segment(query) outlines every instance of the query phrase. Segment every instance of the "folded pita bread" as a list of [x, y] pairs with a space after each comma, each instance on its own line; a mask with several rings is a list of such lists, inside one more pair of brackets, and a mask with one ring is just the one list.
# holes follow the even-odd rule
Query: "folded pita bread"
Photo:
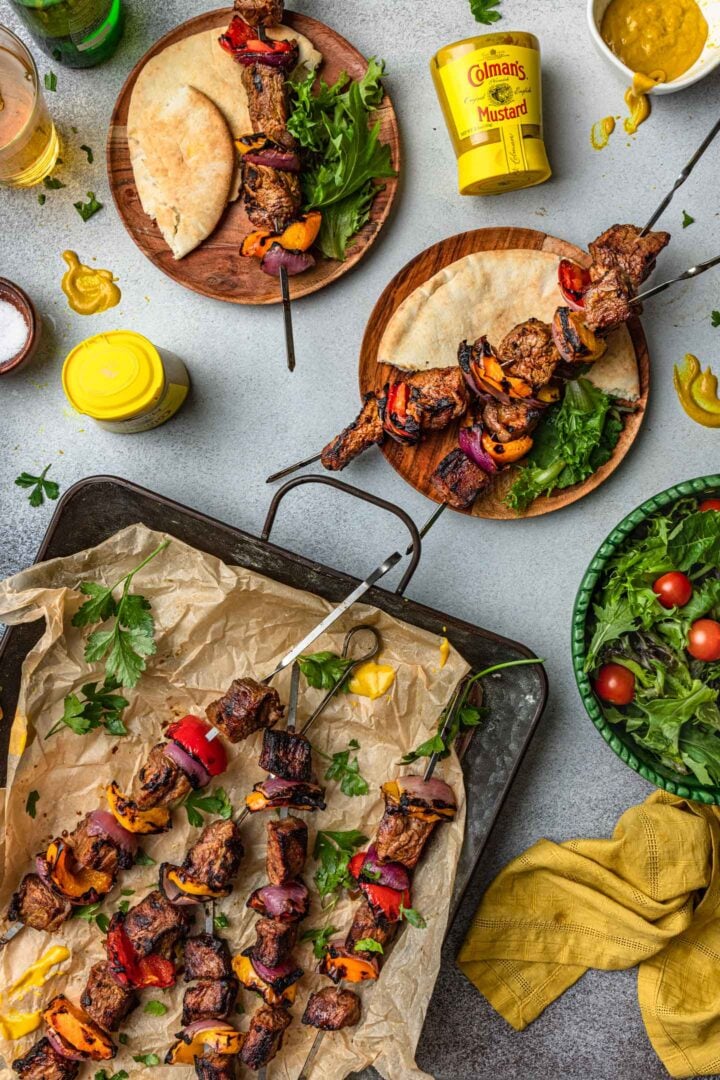
[[[556, 308], [564, 303], [557, 281], [559, 257], [553, 253], [534, 250], [513, 249], [476, 252], [452, 263], [438, 272], [403, 301], [387, 325], [379, 346], [378, 361], [409, 370], [423, 370], [456, 365], [458, 344], [464, 339], [473, 341], [484, 334], [495, 347], [515, 325], [532, 317], [551, 323]], [[628, 330], [623, 326], [610, 336], [607, 354], [592, 366], [587, 377], [606, 392], [627, 400], [636, 400], [640, 394], [639, 376], [635, 354]]]
[[181, 86], [162, 104], [146, 110], [129, 140], [137, 189], [145, 212], [155, 220], [176, 259], [181, 259], [200, 244], [214, 231], [227, 204], [234, 175], [236, 151], [229, 129], [221, 112], [205, 94], [190, 86]]

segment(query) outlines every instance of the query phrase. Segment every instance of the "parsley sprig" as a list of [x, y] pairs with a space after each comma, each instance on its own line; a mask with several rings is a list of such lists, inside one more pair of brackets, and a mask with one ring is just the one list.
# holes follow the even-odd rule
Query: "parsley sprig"
[[490, 25], [498, 21], [502, 18], [502, 13], [496, 10], [499, 6], [502, 0], [470, 0], [470, 4], [471, 10], [477, 22], [487, 25]]
[[324, 927], [311, 929], [304, 932], [301, 937], [301, 941], [313, 941], [313, 953], [316, 959], [323, 959], [327, 950], [328, 942], [333, 935], [338, 932], [338, 928], [332, 925], [328, 925]]
[[[130, 688], [135, 687], [146, 667], [146, 658], [156, 653], [155, 626], [149, 602], [144, 596], [130, 592], [134, 576], [170, 545], [166, 539], [133, 570], [109, 587], [93, 582], [83, 582], [80, 586], [81, 593], [89, 598], [78, 610], [72, 620], [74, 626], [82, 627], [114, 620], [112, 628], [95, 630], [89, 637], [85, 650], [85, 659], [91, 663], [105, 660], [106, 677], [117, 680], [117, 685]], [[114, 591], [122, 586], [121, 599], [115, 600]]]
[[88, 922], [90, 924], [95, 923], [102, 934], [107, 933], [110, 922], [108, 915], [100, 911], [101, 906], [101, 902], [97, 902], [92, 904], [80, 906], [74, 908], [72, 917]]
[[35, 819], [37, 810], [37, 804], [41, 795], [38, 790], [33, 790], [28, 793], [25, 809], [27, 814], [33, 819]]
[[48, 471], [53, 467], [49, 463], [38, 477], [24, 471], [16, 478], [15, 483], [19, 487], [31, 490], [28, 500], [31, 506], [35, 508], [43, 505], [46, 497], [52, 501], [57, 500], [60, 490], [59, 483], [46, 479]]
[[348, 865], [355, 850], [367, 841], [367, 837], [358, 830], [338, 831], [321, 831], [317, 833], [313, 856], [319, 863], [314, 879], [321, 901], [326, 897], [332, 898], [322, 906], [333, 909], [339, 898], [339, 894], [342, 889], [353, 885], [353, 880], [349, 873]]
[[354, 661], [349, 658], [344, 658], [330, 651], [326, 651], [302, 656], [298, 659], [298, 665], [307, 682], [310, 687], [329, 690], [333, 689], [346, 673]]
[[417, 929], [426, 929], [427, 925], [426, 921], [422, 915], [414, 908], [405, 908], [401, 902], [400, 907], [400, 917], [406, 921], [412, 926]]
[[128, 732], [122, 718], [123, 711], [129, 704], [128, 700], [115, 692], [122, 687], [116, 678], [107, 677], [102, 684], [98, 682], [85, 684], [82, 688], [83, 700], [77, 694], [69, 694], [64, 700], [64, 714], [48, 732], [45, 738], [50, 738], [65, 726], [78, 735], [84, 735], [91, 731], [103, 726], [108, 734], [120, 737]]
[[86, 222], [102, 209], [104, 204], [98, 201], [94, 192], [87, 192], [87, 204], [80, 201], [74, 203], [73, 205], [80, 215], [83, 221]]
[[363, 938], [355, 943], [354, 948], [354, 952], [367, 952], [383, 954], [384, 950], [382, 944], [378, 941], [372, 938]]
[[360, 744], [353, 739], [346, 750], [337, 752], [331, 757], [318, 750], [319, 755], [331, 763], [325, 774], [325, 780], [338, 780], [343, 794], [350, 797], [366, 795], [369, 791], [369, 784], [360, 773], [359, 766], [359, 761], [356, 755], [351, 761], [351, 753], [360, 749]]
[[189, 823], [192, 827], [203, 827], [203, 814], [210, 814], [217, 815], [223, 820], [227, 820], [233, 815], [233, 807], [224, 788], [220, 787], [210, 794], [204, 794], [200, 791], [191, 791], [180, 805], [185, 808]]

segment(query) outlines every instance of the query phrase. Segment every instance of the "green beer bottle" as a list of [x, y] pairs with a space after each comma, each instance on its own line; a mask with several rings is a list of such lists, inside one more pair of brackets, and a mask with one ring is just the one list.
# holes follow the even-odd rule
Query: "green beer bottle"
[[34, 39], [47, 55], [57, 62], [73, 68], [85, 68], [100, 64], [113, 54], [122, 35], [123, 25], [122, 0], [11, 0], [11, 4], [27, 26]]

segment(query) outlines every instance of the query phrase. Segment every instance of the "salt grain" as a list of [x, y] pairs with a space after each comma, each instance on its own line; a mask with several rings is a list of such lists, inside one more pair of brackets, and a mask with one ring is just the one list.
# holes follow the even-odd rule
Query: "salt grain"
[[29, 334], [28, 326], [21, 312], [10, 302], [0, 299], [0, 366], [13, 359], [22, 351], [27, 342]]

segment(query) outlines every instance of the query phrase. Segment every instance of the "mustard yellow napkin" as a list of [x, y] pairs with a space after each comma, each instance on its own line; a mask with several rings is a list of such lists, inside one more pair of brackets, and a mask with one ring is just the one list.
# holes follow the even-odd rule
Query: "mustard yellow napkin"
[[459, 955], [459, 967], [506, 1020], [520, 1031], [589, 969], [616, 970], [638, 965], [638, 997], [643, 1018], [651, 1043], [670, 1074], [676, 1078], [720, 1073], [720, 811], [659, 792], [622, 815], [610, 840], [574, 840], [559, 844], [543, 839], [507, 866], [487, 890]]

